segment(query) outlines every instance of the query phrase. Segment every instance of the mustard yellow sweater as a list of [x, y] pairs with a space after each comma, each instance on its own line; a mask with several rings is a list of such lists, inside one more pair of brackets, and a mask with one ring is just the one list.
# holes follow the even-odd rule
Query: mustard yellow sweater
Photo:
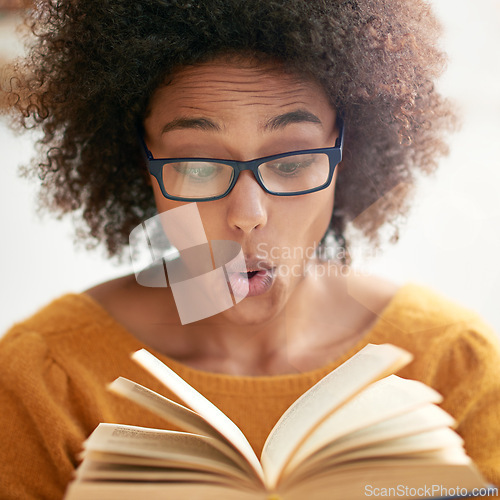
[[[82, 442], [101, 421], [153, 427], [168, 427], [162, 419], [106, 391], [106, 384], [121, 375], [130, 378], [170, 397], [176, 399], [130, 360], [130, 353], [144, 346], [86, 294], [68, 294], [56, 300], [29, 319], [14, 326], [0, 341], [0, 499], [56, 499], [61, 497], [76, 465]], [[474, 314], [419, 286], [410, 284], [402, 287], [385, 310], [372, 331], [340, 359], [322, 368], [306, 373], [264, 377], [229, 376], [195, 370], [159, 354], [155, 354], [219, 407], [241, 428], [259, 455], [268, 433], [288, 406], [312, 385], [368, 343], [393, 343], [411, 351], [416, 360], [398, 374], [405, 377], [420, 380], [438, 390], [445, 397], [442, 407], [456, 418], [459, 432], [465, 440], [467, 450], [487, 478], [495, 484], [500, 484], [500, 347], [496, 335]]]

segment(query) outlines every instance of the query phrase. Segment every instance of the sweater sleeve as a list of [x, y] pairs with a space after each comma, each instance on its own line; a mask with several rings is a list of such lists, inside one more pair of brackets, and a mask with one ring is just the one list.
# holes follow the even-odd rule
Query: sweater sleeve
[[500, 483], [500, 346], [498, 338], [490, 328], [478, 319], [461, 327], [451, 332], [448, 338], [448, 347], [441, 350], [441, 355], [436, 366], [434, 387], [444, 395], [443, 408], [455, 417], [457, 424], [456, 431], [463, 437], [466, 450], [486, 478], [498, 487]]
[[85, 435], [74, 417], [80, 409], [78, 405], [78, 401], [71, 389], [71, 381], [63, 370], [52, 358], [43, 338], [34, 333], [13, 330], [2, 339], [0, 353], [0, 432], [2, 445], [0, 449], [0, 485], [2, 499], [53, 499], [62, 498], [66, 486], [75, 467], [74, 458], [78, 452]]

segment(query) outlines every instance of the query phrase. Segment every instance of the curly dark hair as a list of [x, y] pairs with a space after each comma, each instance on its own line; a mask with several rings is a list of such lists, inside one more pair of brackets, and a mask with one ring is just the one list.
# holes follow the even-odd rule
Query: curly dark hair
[[[345, 246], [345, 226], [352, 220], [376, 246], [383, 223], [393, 223], [408, 210], [409, 190], [392, 188], [411, 185], [416, 171], [432, 172], [439, 156], [448, 152], [444, 137], [455, 121], [450, 105], [435, 89], [434, 82], [444, 68], [444, 54], [435, 46], [440, 29], [427, 4], [421, 0], [41, 0], [26, 19], [36, 38], [27, 58], [17, 61], [11, 91], [13, 121], [25, 128], [36, 127], [44, 132], [32, 168], [41, 179], [40, 205], [61, 214], [80, 211], [85, 224], [76, 231], [90, 242], [105, 242], [109, 256], [118, 255], [128, 242], [129, 232], [142, 220], [155, 214], [155, 205], [138, 139], [152, 94], [179, 67], [208, 61], [229, 54], [246, 54], [258, 59], [279, 61], [287, 70], [316, 79], [324, 88], [334, 107], [345, 115], [346, 129], [344, 159], [339, 169], [335, 205], [331, 226], [338, 241]], [[397, 193], [386, 203], [374, 203], [390, 191]], [[369, 215], [358, 217], [370, 206]]]

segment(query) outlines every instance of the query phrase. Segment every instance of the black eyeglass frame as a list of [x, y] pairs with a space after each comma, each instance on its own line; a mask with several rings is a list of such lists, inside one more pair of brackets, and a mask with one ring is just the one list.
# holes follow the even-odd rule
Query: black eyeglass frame
[[[302, 150], [289, 152], [243, 161], [208, 158], [154, 158], [152, 154], [141, 137], [141, 140], [147, 159], [150, 174], [154, 176], [164, 197], [170, 200], [192, 202], [211, 201], [223, 198], [229, 194], [238, 180], [239, 175], [241, 171], [249, 170], [253, 172], [255, 178], [262, 189], [267, 193], [277, 196], [295, 196], [319, 191], [327, 188], [331, 183], [336, 166], [341, 162], [342, 158], [344, 135], [344, 120], [338, 115], [337, 122], [339, 129], [339, 134], [333, 147]], [[231, 166], [233, 169], [233, 178], [228, 188], [223, 194], [211, 197], [201, 198], [192, 198], [180, 197], [168, 194], [165, 189], [162, 177], [163, 175], [163, 166], [167, 163], [178, 163], [186, 161], [211, 162]], [[285, 157], [305, 154], [310, 153], [323, 153], [327, 155], [329, 160], [329, 174], [327, 180], [321, 186], [303, 191], [289, 192], [278, 192], [272, 191], [266, 188], [263, 182], [258, 169], [261, 164]]]

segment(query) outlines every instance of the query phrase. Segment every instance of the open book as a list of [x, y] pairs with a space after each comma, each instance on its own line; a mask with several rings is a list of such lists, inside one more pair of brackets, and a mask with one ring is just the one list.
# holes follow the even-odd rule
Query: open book
[[468, 491], [488, 485], [464, 452], [461, 439], [451, 428], [454, 420], [436, 405], [442, 400], [439, 394], [422, 383], [398, 377], [392, 374], [411, 361], [411, 354], [390, 344], [369, 345], [326, 376], [294, 402], [282, 416], [268, 436], [259, 460], [245, 436], [229, 418], [169, 368], [144, 349], [131, 356], [184, 402], [185, 407], [127, 379], [119, 378], [110, 385], [110, 389], [149, 409], [187, 432], [180, 432], [112, 424], [100, 424], [84, 444], [83, 460], [66, 494], [66, 500], [89, 499], [156, 499], [309, 500], [366, 498], [378, 488], [398, 488], [398, 498], [417, 498], [425, 485], [440, 485], [444, 488], [462, 488]]

